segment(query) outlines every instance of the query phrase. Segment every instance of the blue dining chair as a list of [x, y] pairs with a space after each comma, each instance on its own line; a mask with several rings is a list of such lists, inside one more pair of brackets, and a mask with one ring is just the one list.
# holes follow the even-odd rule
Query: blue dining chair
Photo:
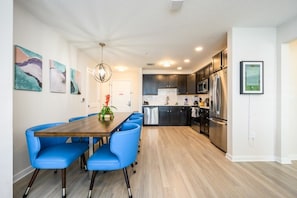
[[107, 171], [123, 169], [124, 176], [128, 192], [129, 198], [132, 198], [132, 194], [130, 186], [129, 179], [126, 168], [132, 164], [135, 160], [137, 156], [138, 145], [140, 129], [140, 126], [134, 123], [123, 123], [121, 127], [120, 126], [120, 131], [115, 132], [111, 135], [109, 144], [105, 144], [101, 147], [88, 159], [87, 164], [88, 170], [93, 171], [90, 185], [89, 190], [88, 197], [91, 198], [94, 182], [96, 175], [98, 171]]
[[[139, 125], [140, 127], [139, 142], [138, 148], [140, 148], [141, 134], [142, 130], [143, 118], [142, 116], [136, 115], [133, 116], [133, 113], [132, 116], [129, 117], [128, 120], [125, 121], [128, 123], [135, 123]], [[133, 173], [136, 173], [136, 170], [134, 168], [134, 163], [135, 163], [136, 166], [138, 163], [138, 162], [136, 159], [135, 161], [133, 164], [132, 162], [131, 166], [133, 170]], [[137, 151], [140, 152], [140, 150]]]
[[138, 124], [140, 127], [140, 133], [139, 136], [140, 134], [139, 138], [141, 141], [141, 135], [143, 123], [143, 117], [135, 116], [134, 117], [133, 115], [129, 117], [127, 121], [126, 119], [126, 122], [129, 122]]
[[136, 117], [143, 117], [144, 116], [143, 113], [137, 112], [133, 112], [131, 116], [129, 116], [133, 118]]
[[132, 122], [138, 124], [142, 130], [143, 122], [143, 117], [135, 116], [131, 115], [126, 121], [127, 122]]
[[[74, 142], [82, 142], [89, 143], [89, 138], [87, 137], [71, 137], [71, 141]], [[79, 120], [89, 117], [90, 116], [76, 116], [78, 117], [73, 117], [68, 120], [69, 122], [73, 122]], [[101, 139], [102, 138], [94, 137], [93, 140], [93, 145], [100, 141]]]
[[88, 117], [98, 115], [98, 113], [90, 113], [92, 114], [88, 114]]
[[52, 169], [54, 170], [61, 169], [62, 179], [62, 198], [66, 197], [66, 168], [68, 167], [76, 160], [81, 156], [85, 163], [84, 153], [88, 150], [88, 145], [85, 143], [66, 143], [68, 137], [35, 137], [33, 132], [65, 124], [64, 122], [58, 122], [54, 123], [51, 123], [39, 125], [27, 129], [25, 133], [30, 161], [31, 165], [35, 170], [27, 187], [23, 197], [27, 197], [32, 186], [41, 168], [42, 169]]

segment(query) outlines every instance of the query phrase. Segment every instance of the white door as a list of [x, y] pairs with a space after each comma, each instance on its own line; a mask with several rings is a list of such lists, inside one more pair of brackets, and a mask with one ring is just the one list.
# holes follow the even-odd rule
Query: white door
[[87, 68], [87, 83], [86, 87], [87, 93], [86, 92], [87, 111], [86, 109], [87, 114], [96, 113], [98, 113], [100, 108], [99, 85], [99, 84], [94, 78], [92, 72], [90, 68]]
[[116, 80], [112, 82], [111, 87], [111, 105], [116, 107], [116, 112], [130, 112], [131, 110], [131, 83], [130, 81]]

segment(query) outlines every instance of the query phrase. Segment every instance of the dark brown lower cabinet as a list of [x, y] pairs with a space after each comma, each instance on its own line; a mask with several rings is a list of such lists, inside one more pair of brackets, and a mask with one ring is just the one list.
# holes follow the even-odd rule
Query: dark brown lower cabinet
[[186, 126], [190, 125], [191, 120], [191, 109], [190, 107], [182, 106], [159, 106], [159, 125], [162, 126]]

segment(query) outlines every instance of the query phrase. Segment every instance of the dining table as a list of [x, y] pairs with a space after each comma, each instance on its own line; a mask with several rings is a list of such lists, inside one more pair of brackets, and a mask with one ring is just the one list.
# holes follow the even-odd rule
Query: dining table
[[117, 131], [122, 124], [131, 116], [133, 112], [115, 112], [113, 120], [107, 121], [99, 120], [97, 115], [86, 117], [86, 118], [67, 123], [54, 127], [38, 131], [33, 134], [38, 137], [89, 137], [89, 156], [93, 155], [94, 150], [93, 149], [93, 137], [110, 137], [111, 133]]

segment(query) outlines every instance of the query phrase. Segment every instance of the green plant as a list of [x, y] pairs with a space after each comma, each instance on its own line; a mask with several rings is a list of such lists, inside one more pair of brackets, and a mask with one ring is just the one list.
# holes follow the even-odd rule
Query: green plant
[[104, 116], [107, 115], [111, 115], [111, 117], [113, 117], [113, 113], [112, 109], [116, 110], [116, 107], [112, 106], [110, 106], [108, 105], [110, 100], [110, 95], [108, 95], [110, 94], [106, 95], [106, 100], [104, 105], [103, 103], [103, 106], [100, 112], [99, 113], [99, 118], [101, 115], [104, 120]]

